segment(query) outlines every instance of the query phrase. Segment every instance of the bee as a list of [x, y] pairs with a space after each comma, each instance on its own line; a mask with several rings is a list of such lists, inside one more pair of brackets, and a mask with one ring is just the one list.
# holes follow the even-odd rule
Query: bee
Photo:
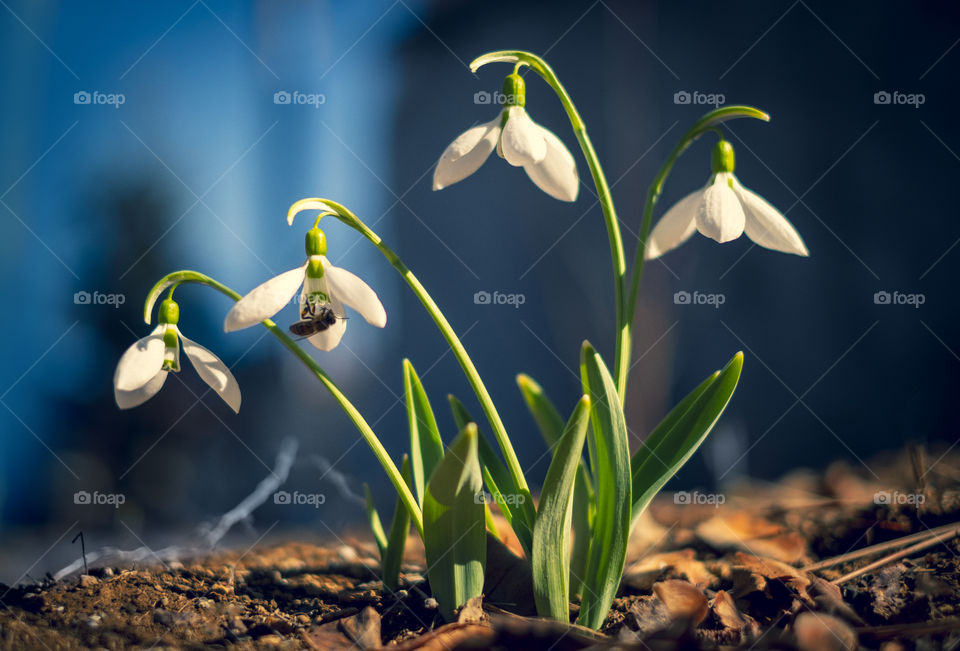
[[313, 335], [324, 331], [336, 324], [337, 319], [346, 318], [337, 316], [328, 304], [307, 303], [301, 312], [301, 320], [290, 325], [289, 329], [292, 334], [299, 337], [309, 337]]

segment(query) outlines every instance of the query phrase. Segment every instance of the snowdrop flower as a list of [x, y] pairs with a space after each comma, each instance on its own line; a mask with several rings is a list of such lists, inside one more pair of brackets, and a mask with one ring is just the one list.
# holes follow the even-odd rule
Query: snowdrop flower
[[124, 353], [118, 363], [114, 378], [115, 401], [122, 410], [138, 406], [160, 391], [166, 380], [168, 372], [180, 372], [180, 344], [199, 376], [237, 413], [242, 399], [237, 381], [224, 363], [210, 351], [184, 336], [178, 328], [179, 307], [172, 299], [168, 298], [161, 302], [159, 324], [148, 336], [137, 341]]
[[224, 327], [227, 333], [252, 326], [272, 317], [291, 301], [299, 288], [303, 287], [299, 300], [299, 320], [289, 328], [294, 334], [307, 337], [309, 342], [321, 350], [330, 351], [338, 345], [346, 329], [345, 303], [359, 312], [369, 324], [382, 328], [386, 323], [386, 313], [376, 293], [362, 280], [350, 272], [331, 264], [326, 257], [326, 237], [315, 225], [306, 235], [307, 260], [303, 265], [274, 277], [254, 289], [235, 304], [226, 317]]
[[743, 232], [758, 245], [771, 249], [803, 256], [809, 255], [803, 240], [785, 216], [759, 195], [743, 187], [734, 174], [734, 150], [729, 142], [721, 139], [714, 148], [712, 158], [713, 176], [704, 188], [688, 195], [667, 211], [653, 230], [647, 244], [646, 259], [653, 259], [681, 245], [697, 231], [721, 243], [737, 239]]
[[534, 123], [525, 110], [525, 81], [514, 72], [506, 78], [503, 85], [504, 108], [494, 120], [471, 128], [459, 136], [446, 148], [436, 166], [433, 181], [433, 190], [439, 190], [462, 180], [476, 171], [494, 150], [511, 165], [523, 168], [531, 180], [546, 193], [559, 200], [571, 202], [576, 200], [579, 188], [579, 179], [573, 156], [557, 136], [545, 128]]

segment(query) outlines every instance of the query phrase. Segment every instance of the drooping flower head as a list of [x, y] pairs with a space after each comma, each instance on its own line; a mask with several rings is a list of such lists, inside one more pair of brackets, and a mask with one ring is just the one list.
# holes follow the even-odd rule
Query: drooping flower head
[[165, 383], [168, 372], [180, 372], [180, 351], [181, 345], [198, 374], [235, 412], [239, 411], [241, 400], [240, 390], [237, 382], [228, 368], [216, 355], [183, 335], [178, 326], [179, 316], [179, 305], [168, 297], [161, 304], [159, 312], [159, 325], [148, 336], [137, 341], [125, 352], [119, 361], [114, 376], [115, 400], [121, 409], [136, 407], [155, 395]]
[[291, 326], [291, 331], [298, 336], [305, 336], [312, 345], [326, 352], [335, 348], [343, 337], [346, 327], [345, 305], [352, 307], [370, 324], [382, 328], [386, 323], [386, 313], [376, 293], [362, 280], [347, 270], [335, 266], [326, 258], [327, 244], [325, 234], [315, 225], [306, 233], [305, 244], [307, 259], [303, 265], [274, 277], [254, 289], [237, 302], [226, 316], [224, 328], [227, 333], [249, 327], [271, 318], [291, 302], [299, 288], [303, 288], [299, 300], [299, 320]]
[[504, 107], [495, 119], [469, 129], [458, 137], [446, 148], [436, 166], [433, 179], [433, 190], [439, 190], [462, 180], [476, 171], [487, 159], [494, 150], [511, 165], [523, 168], [534, 183], [550, 196], [563, 201], [575, 202], [579, 189], [579, 180], [574, 158], [559, 138], [549, 130], [533, 122], [525, 108], [525, 81], [515, 72], [505, 78], [502, 95]]
[[712, 155], [712, 175], [705, 187], [688, 195], [668, 210], [654, 228], [647, 243], [646, 258], [653, 259], [681, 245], [697, 231], [721, 243], [736, 239], [744, 233], [757, 244], [766, 248], [803, 256], [809, 255], [803, 240], [785, 216], [759, 195], [742, 186], [734, 174], [735, 157], [732, 145], [727, 140], [720, 140], [714, 147]]

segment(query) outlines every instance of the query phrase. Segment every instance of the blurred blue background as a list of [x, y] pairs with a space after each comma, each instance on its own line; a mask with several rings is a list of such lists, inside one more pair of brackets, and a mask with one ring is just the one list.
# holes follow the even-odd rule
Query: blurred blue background
[[[565, 412], [576, 401], [578, 344], [588, 338], [612, 362], [613, 307], [608, 244], [586, 168], [557, 99], [541, 81], [528, 76], [528, 110], [574, 150], [584, 184], [576, 204], [559, 203], [536, 189], [523, 174], [494, 157], [472, 177], [439, 193], [431, 192], [432, 167], [447, 144], [468, 126], [493, 118], [497, 107], [474, 103], [475, 92], [499, 88], [506, 66], [489, 66], [473, 76], [465, 64], [482, 51], [518, 47], [545, 55], [577, 102], [611, 182], [630, 253], [635, 243], [646, 187], [677, 138], [707, 107], [677, 93], [722, 94], [724, 102], [753, 104], [773, 114], [772, 123], [731, 123], [740, 180], [786, 212], [812, 251], [806, 260], [752, 247], [746, 237], [721, 247], [699, 236], [648, 268], [640, 301], [628, 414], [636, 446], [674, 402], [739, 349], [747, 353], [742, 385], [714, 435], [670, 487], [711, 487], [744, 475], [770, 477], [843, 458], [869, 477], [871, 456], [913, 440], [948, 447], [957, 441], [960, 352], [955, 287], [960, 258], [956, 189], [960, 129], [955, 116], [960, 12], [950, 3], [846, 5], [823, 2], [374, 2], [7, 2], [0, 9], [0, 134], [0, 238], [5, 337], [0, 375], [0, 530], [7, 553], [0, 581], [57, 568], [76, 529], [98, 533], [87, 544], [135, 545], [180, 533], [232, 507], [268, 474], [283, 435], [302, 441], [289, 486], [329, 496], [321, 510], [267, 504], [256, 513], [251, 540], [267, 531], [346, 529], [360, 521], [362, 482], [370, 483], [380, 506], [389, 513], [390, 487], [365, 445], [329, 396], [273, 339], [254, 329], [226, 336], [220, 328], [230, 301], [199, 286], [178, 290], [182, 330], [232, 364], [245, 398], [238, 417], [210, 393], [189, 367], [142, 408], [121, 413], [113, 403], [111, 380], [119, 354], [148, 330], [141, 320], [142, 297], [162, 274], [182, 267], [203, 270], [242, 292], [301, 262], [305, 222], [286, 227], [285, 209], [303, 196], [327, 196], [348, 205], [394, 246], [443, 308], [483, 374], [535, 485], [546, 471], [544, 448], [514, 385], [518, 371], [535, 376]], [[342, 345], [331, 353], [311, 352], [351, 397], [397, 459], [407, 447], [400, 360], [408, 356], [420, 371], [448, 440], [453, 434], [445, 394], [454, 393], [481, 412], [433, 323], [390, 266], [356, 233], [325, 219], [331, 259], [374, 285], [390, 316], [384, 331], [352, 318]], [[656, 216], [708, 179], [710, 138], [703, 139], [675, 167]], [[74, 504], [78, 490], [124, 494], [122, 508]], [[721, 307], [674, 304], [677, 291], [723, 294]], [[477, 291], [525, 295], [520, 307], [475, 304]], [[923, 295], [921, 306], [876, 304], [878, 291]], [[922, 94], [921, 105], [875, 103], [876, 92]], [[313, 94], [316, 104], [275, 103], [278, 92]], [[107, 304], [77, 302], [77, 292], [117, 297]]]

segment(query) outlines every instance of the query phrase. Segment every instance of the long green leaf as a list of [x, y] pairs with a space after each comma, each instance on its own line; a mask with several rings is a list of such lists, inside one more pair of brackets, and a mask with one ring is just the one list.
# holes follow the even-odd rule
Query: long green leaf
[[518, 374], [516, 381], [531, 414], [535, 420], [547, 446], [552, 449], [557, 443], [564, 431], [565, 424], [559, 412], [544, 392], [541, 386], [527, 374]]
[[480, 495], [483, 485], [477, 447], [478, 432], [475, 424], [470, 423], [462, 432], [450, 447], [428, 481], [423, 507], [424, 525], [424, 542], [428, 577], [432, 593], [439, 603], [440, 612], [447, 621], [452, 621], [454, 611], [469, 599], [482, 594], [486, 553], [486, 534], [484, 524], [484, 505]]
[[657, 493], [676, 473], [703, 442], [727, 406], [737, 386], [743, 363], [743, 354], [739, 351], [722, 370], [714, 373], [678, 404], [652, 433], [641, 450], [633, 457], [632, 486], [634, 501], [632, 508], [632, 517], [638, 517]]
[[[528, 519], [529, 510], [524, 508], [527, 504], [521, 505], [517, 503], [518, 499], [526, 502], [528, 496], [517, 489], [510, 473], [498, 454], [481, 433], [478, 437], [479, 458], [488, 492], [495, 498], [497, 504], [527, 555], [531, 554], [533, 535], [533, 521]], [[458, 430], [463, 430], [468, 423], [475, 422], [463, 404], [452, 394], [447, 396]], [[516, 506], [521, 508], [510, 508]]]
[[407, 358], [403, 362], [405, 396], [408, 415], [414, 485], [421, 509], [423, 505], [425, 481], [429, 478], [443, 457], [443, 445], [435, 417], [426, 394], [412, 364]]
[[[393, 518], [385, 552], [381, 554], [382, 574], [384, 585], [387, 589], [393, 591], [397, 589], [399, 580], [399, 574], [406, 542], [410, 529], [410, 514], [398, 497], [394, 510]], [[409, 457], [405, 454], [402, 459], [401, 474], [409, 487], [412, 483], [412, 476]]]
[[540, 500], [534, 535], [532, 562], [534, 591], [538, 615], [569, 623], [570, 532], [575, 480], [577, 476], [590, 415], [590, 397], [585, 395], [577, 404], [556, 446], [555, 453], [547, 472]]
[[[573, 509], [573, 521], [574, 535], [571, 555], [569, 591], [573, 594], [579, 594], [581, 579], [586, 569], [586, 563], [590, 542], [590, 520], [593, 507], [594, 493], [591, 479], [585, 463], [581, 460], [578, 476], [575, 483]], [[564, 426], [563, 420], [554, 404], [545, 393], [540, 384], [526, 374], [520, 374], [515, 378], [530, 412], [551, 452], [555, 453], [554, 447], [562, 434]], [[592, 439], [589, 446], [593, 448]]]
[[623, 570], [631, 521], [631, 489], [630, 460], [626, 425], [623, 410], [612, 378], [600, 355], [585, 341], [581, 353], [581, 377], [585, 392], [591, 399], [591, 423], [596, 452], [594, 474], [597, 485], [596, 502], [596, 513], [585, 575], [583, 579], [581, 605], [578, 623], [593, 629], [600, 629], [617, 591]]
[[382, 561], [385, 554], [388, 543], [380, 518], [375, 506], [368, 484], [364, 483], [365, 503], [369, 526], [373, 535]]

